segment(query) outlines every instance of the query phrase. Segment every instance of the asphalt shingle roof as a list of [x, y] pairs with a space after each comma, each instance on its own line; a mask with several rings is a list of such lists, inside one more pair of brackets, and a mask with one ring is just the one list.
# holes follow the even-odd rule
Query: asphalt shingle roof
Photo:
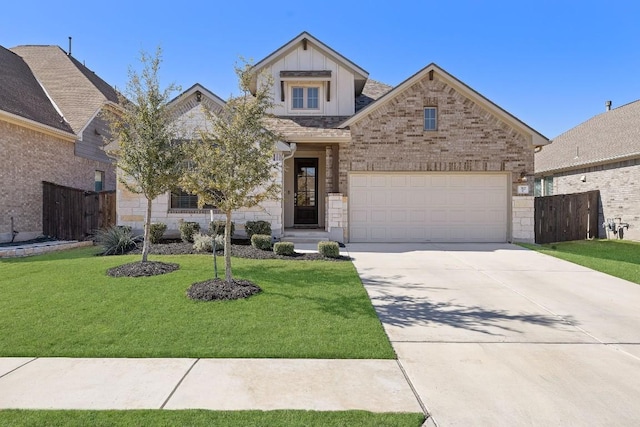
[[356, 113], [365, 107], [381, 97], [391, 90], [393, 89], [393, 87], [383, 83], [376, 81], [372, 79], [368, 79], [363, 89], [362, 94], [357, 97], [355, 101], [355, 111]]
[[553, 139], [551, 144], [544, 147], [541, 152], [535, 154], [535, 173], [575, 168], [593, 164], [610, 162], [635, 156], [640, 157], [640, 100], [638, 100], [598, 115], [575, 127]]
[[12, 114], [64, 131], [72, 132], [70, 125], [64, 121], [34, 76], [31, 70], [21, 57], [9, 50], [0, 46], [0, 109]]
[[29, 66], [36, 77], [42, 84], [76, 133], [80, 132], [106, 101], [118, 102], [117, 94], [115, 90], [94, 73], [74, 58], [68, 55], [59, 46], [17, 46], [10, 50], [22, 57]]

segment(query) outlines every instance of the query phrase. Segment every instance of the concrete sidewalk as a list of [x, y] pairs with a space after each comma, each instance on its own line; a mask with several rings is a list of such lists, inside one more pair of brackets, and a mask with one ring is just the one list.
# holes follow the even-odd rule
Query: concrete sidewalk
[[361, 410], [376, 412], [424, 412], [396, 360], [325, 360], [303, 359], [123, 359], [43, 358], [0, 358], [0, 409], [18, 408], [27, 409], [171, 409], [254, 410], [297, 409], [324, 411]]

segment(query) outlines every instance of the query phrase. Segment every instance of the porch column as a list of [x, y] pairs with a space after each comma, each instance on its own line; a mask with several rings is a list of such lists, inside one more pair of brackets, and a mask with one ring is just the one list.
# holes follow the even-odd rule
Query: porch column
[[325, 162], [325, 169], [326, 191], [327, 194], [334, 192], [333, 184], [334, 180], [333, 168], [334, 160], [333, 154], [334, 154], [333, 146], [328, 144], [325, 148], [325, 155], [326, 153]]
[[347, 197], [340, 193], [329, 193], [326, 198], [327, 202], [326, 229], [329, 234], [329, 239], [343, 243], [348, 240], [348, 218]]

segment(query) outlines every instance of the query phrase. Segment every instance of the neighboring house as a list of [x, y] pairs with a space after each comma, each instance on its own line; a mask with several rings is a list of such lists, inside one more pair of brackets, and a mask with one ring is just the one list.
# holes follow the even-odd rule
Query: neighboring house
[[624, 239], [640, 240], [640, 100], [613, 109], [607, 104], [607, 111], [592, 118], [557, 137], [547, 146], [535, 155], [536, 195], [547, 195], [577, 193], [593, 190], [600, 190], [600, 223], [599, 237], [604, 238], [608, 235], [602, 224], [609, 219], [629, 224], [629, 228], [624, 230]]
[[101, 150], [103, 143], [101, 135], [107, 133], [107, 125], [98, 115], [106, 105], [117, 102], [116, 92], [99, 77], [57, 46], [19, 46], [10, 50], [0, 47], [0, 157], [4, 161], [0, 172], [0, 242], [10, 241], [15, 231], [19, 232], [15, 237], [15, 241], [26, 240], [42, 234], [43, 181], [86, 190], [98, 190], [115, 189], [115, 169], [112, 162]]
[[[282, 175], [277, 177], [283, 188], [282, 198], [235, 214], [236, 230], [242, 233], [245, 220], [262, 219], [271, 221], [273, 236], [285, 239], [290, 231], [296, 228], [323, 230], [327, 237], [340, 241], [363, 242], [481, 242], [534, 241], [534, 210], [533, 195], [534, 149], [549, 143], [546, 138], [436, 65], [430, 64], [394, 88], [369, 79], [368, 72], [309, 34], [304, 32], [254, 65], [255, 72], [269, 74], [273, 81], [273, 114], [266, 125], [283, 136], [276, 157], [283, 162]], [[121, 216], [118, 223], [141, 229], [145, 210], [138, 208], [134, 222]], [[179, 218], [198, 221], [204, 226], [208, 221], [207, 210], [194, 211]], [[158, 220], [179, 214], [165, 202], [151, 220]], [[122, 197], [118, 209], [120, 215], [125, 202]]]

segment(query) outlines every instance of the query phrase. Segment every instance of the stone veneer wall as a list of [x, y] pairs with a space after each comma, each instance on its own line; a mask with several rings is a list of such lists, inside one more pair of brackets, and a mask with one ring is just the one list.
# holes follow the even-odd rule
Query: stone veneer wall
[[[533, 182], [534, 160], [533, 147], [527, 137], [459, 92], [445, 81], [439, 80], [436, 72], [433, 80], [429, 80], [428, 75], [350, 127], [352, 143], [340, 147], [339, 191], [348, 196], [348, 172], [353, 171], [428, 171], [459, 172], [512, 171], [512, 210], [513, 240], [533, 241], [532, 233], [524, 230], [524, 218], [516, 215], [526, 215], [520, 205], [529, 204], [533, 191], [529, 184], [529, 194], [518, 195], [517, 189], [521, 173], [525, 171], [528, 183]], [[424, 131], [424, 107], [437, 107], [438, 129], [434, 131]], [[528, 208], [530, 217], [533, 223], [533, 209]]]
[[42, 234], [42, 181], [48, 181], [57, 184], [87, 190], [94, 190], [95, 169], [105, 171], [105, 190], [113, 190], [116, 186], [115, 169], [113, 165], [75, 156], [73, 143], [20, 126], [0, 120], [0, 158], [3, 162], [0, 171], [0, 242], [11, 241], [11, 217], [14, 217], [14, 228], [21, 233], [16, 236], [16, 241], [27, 240]]
[[512, 199], [512, 237], [513, 241], [530, 242], [534, 242], [535, 237], [534, 203], [534, 196], [519, 196]]
[[[636, 240], [640, 241], [640, 158], [625, 161], [557, 173], [553, 175], [554, 194], [562, 194], [579, 193], [594, 190], [600, 190], [599, 238], [618, 238], [612, 234], [607, 235], [607, 231], [602, 227], [602, 223], [609, 218], [621, 218], [622, 223], [629, 223], [630, 227], [624, 230], [624, 239]], [[583, 175], [586, 181], [580, 180]]]
[[348, 241], [348, 208], [347, 197], [342, 195], [341, 193], [329, 193], [326, 197], [327, 212], [325, 218], [325, 228], [329, 235], [331, 240], [335, 240], [343, 243]]
[[[167, 192], [154, 200], [152, 207], [152, 222], [159, 222], [167, 224], [167, 236], [179, 236], [179, 222], [184, 221], [199, 222], [202, 231], [208, 230], [210, 219], [210, 209], [198, 210], [170, 210], [170, 196]], [[246, 235], [244, 228], [245, 221], [254, 221], [263, 220], [271, 223], [272, 235], [280, 237], [283, 233], [282, 220], [282, 206], [280, 200], [271, 200], [252, 208], [239, 210], [232, 214], [232, 220], [235, 224], [235, 234], [242, 236]], [[138, 233], [142, 234], [144, 224], [147, 202], [144, 196], [130, 192], [120, 183], [118, 183], [117, 194], [117, 224], [129, 226]], [[225, 220], [225, 215], [214, 209], [214, 220]]]

